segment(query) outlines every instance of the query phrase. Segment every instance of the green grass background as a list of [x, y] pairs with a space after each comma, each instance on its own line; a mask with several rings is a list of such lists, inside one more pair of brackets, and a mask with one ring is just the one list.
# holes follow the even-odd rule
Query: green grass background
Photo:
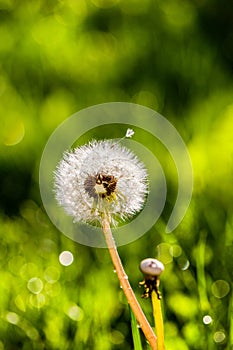
[[[142, 293], [137, 284], [142, 278], [138, 265], [144, 257], [157, 257], [164, 263], [166, 270], [161, 279], [165, 328], [166, 350], [198, 350], [233, 349], [232, 281], [233, 273], [233, 218], [232, 213], [233, 135], [233, 86], [232, 77], [233, 55], [233, 8], [230, 0], [202, 0], [91, 0], [30, 1], [0, 0], [0, 264], [0, 350], [72, 350], [110, 350], [133, 349], [129, 310], [113, 270], [107, 250], [83, 246], [72, 241], [56, 230], [48, 219], [40, 198], [38, 176], [40, 158], [47, 139], [56, 127], [73, 113], [97, 103], [120, 101], [138, 103], [156, 110], [172, 122], [186, 143], [192, 159], [194, 172], [194, 190], [191, 205], [183, 221], [173, 233], [167, 235], [164, 228], [173, 206], [177, 187], [176, 174], [164, 149], [154, 150], [154, 141], [145, 137], [145, 141], [161, 160], [168, 184], [168, 195], [165, 209], [160, 219], [148, 233], [138, 240], [118, 249], [138, 299]], [[72, 252], [75, 261], [67, 268], [59, 263], [59, 254], [65, 250]], [[149, 300], [139, 300], [152, 325], [153, 319]], [[211, 324], [204, 324], [203, 317], [209, 315], [212, 319]]]

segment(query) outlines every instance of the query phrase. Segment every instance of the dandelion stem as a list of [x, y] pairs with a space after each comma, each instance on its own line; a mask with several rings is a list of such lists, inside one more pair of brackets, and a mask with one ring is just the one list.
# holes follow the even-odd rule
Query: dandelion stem
[[163, 320], [161, 308], [161, 302], [156, 293], [154, 289], [151, 294], [152, 305], [153, 307], [153, 312], [155, 323], [157, 335], [157, 350], [164, 350], [164, 333]]
[[157, 338], [151, 327], [140, 306], [132, 289], [128, 280], [128, 277], [125, 272], [114, 241], [111, 230], [108, 217], [105, 216], [102, 220], [102, 227], [103, 231], [111, 258], [123, 291], [132, 310], [135, 315], [138, 322], [142, 330], [152, 349], [153, 350], [157, 350]]

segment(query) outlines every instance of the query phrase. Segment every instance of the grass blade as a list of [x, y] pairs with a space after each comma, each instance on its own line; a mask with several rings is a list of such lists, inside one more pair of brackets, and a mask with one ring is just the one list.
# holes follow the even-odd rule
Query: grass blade
[[143, 350], [141, 342], [140, 332], [139, 330], [137, 321], [135, 316], [131, 309], [130, 308], [131, 318], [131, 322], [132, 334], [134, 346], [134, 350]]

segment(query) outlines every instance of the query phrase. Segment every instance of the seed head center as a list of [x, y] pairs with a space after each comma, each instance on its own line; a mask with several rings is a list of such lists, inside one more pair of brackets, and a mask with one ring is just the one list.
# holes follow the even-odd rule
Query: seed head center
[[96, 193], [97, 194], [99, 195], [104, 194], [106, 193], [106, 189], [103, 184], [103, 183], [100, 184], [96, 183], [94, 187], [94, 189]]
[[116, 188], [117, 182], [116, 178], [114, 176], [110, 175], [100, 174], [100, 173], [93, 176], [88, 176], [85, 181], [84, 183], [84, 187], [89, 196], [95, 198], [101, 197], [99, 198], [110, 198], [113, 194], [114, 193]]

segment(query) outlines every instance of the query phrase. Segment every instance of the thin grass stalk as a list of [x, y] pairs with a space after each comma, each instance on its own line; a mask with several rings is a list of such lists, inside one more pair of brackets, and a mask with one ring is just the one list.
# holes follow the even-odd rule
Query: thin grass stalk
[[131, 317], [131, 325], [133, 341], [134, 346], [134, 350], [143, 350], [141, 342], [141, 339], [139, 330], [137, 321], [135, 316], [130, 307], [129, 306]]

